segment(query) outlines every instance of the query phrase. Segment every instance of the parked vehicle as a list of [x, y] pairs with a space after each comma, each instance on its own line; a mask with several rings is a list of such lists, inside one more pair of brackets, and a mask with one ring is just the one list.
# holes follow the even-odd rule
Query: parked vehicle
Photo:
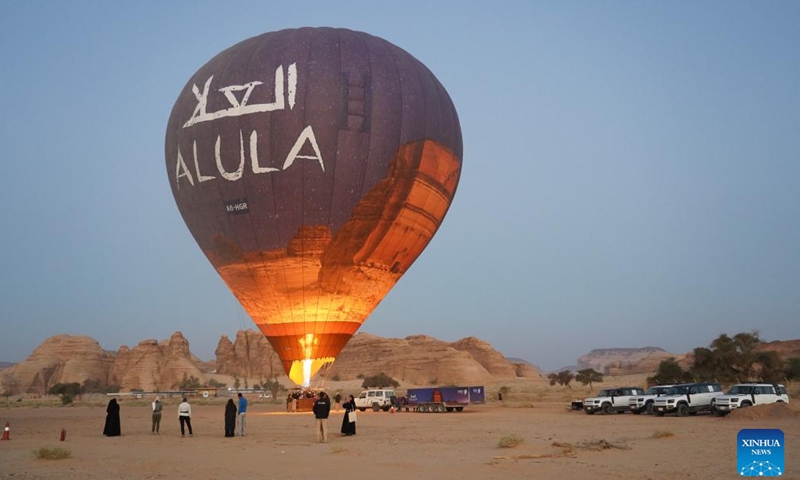
[[657, 385], [649, 388], [645, 394], [646, 395], [631, 397], [629, 401], [629, 408], [632, 413], [637, 414], [646, 413], [651, 415], [655, 399], [664, 394], [675, 385]]
[[789, 403], [789, 398], [785, 386], [777, 384], [763, 384], [749, 383], [735, 385], [724, 395], [717, 397], [716, 402], [715, 415], [720, 416], [724, 416], [738, 408], [744, 408], [756, 405], [761, 405], [775, 403]]
[[377, 411], [381, 410], [388, 411], [396, 402], [396, 396], [394, 390], [390, 389], [370, 389], [361, 392], [359, 396], [355, 400], [355, 405], [360, 411], [364, 412], [368, 408], [372, 408], [373, 411]]
[[655, 399], [653, 410], [656, 416], [663, 416], [669, 413], [675, 413], [679, 416], [694, 415], [700, 412], [715, 410], [715, 399], [723, 394], [718, 383], [712, 382], [701, 382], [697, 383], [683, 384], [672, 387], [660, 397]]
[[634, 396], [644, 395], [644, 390], [638, 387], [615, 387], [601, 390], [597, 396], [585, 399], [583, 403], [583, 408], [585, 413], [591, 415], [599, 411], [606, 413], [610, 413], [615, 412], [620, 414], [629, 409], [630, 399]]
[[408, 389], [406, 401], [408, 407], [414, 408], [415, 411], [423, 413], [438, 413], [455, 411], [460, 412], [469, 404], [481, 404], [485, 403], [485, 390], [483, 386], [473, 386], [469, 387], [443, 387]]

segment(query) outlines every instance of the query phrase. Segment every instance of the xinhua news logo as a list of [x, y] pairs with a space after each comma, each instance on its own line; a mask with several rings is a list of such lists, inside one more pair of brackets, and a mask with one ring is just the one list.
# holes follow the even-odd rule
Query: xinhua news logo
[[778, 429], [741, 429], [737, 437], [737, 467], [740, 475], [749, 477], [782, 476], [784, 472], [784, 433]]

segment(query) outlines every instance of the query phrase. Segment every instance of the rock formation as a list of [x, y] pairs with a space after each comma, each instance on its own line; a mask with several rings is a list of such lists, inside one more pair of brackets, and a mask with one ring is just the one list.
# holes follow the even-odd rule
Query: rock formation
[[95, 380], [102, 384], [109, 384], [109, 373], [114, 361], [114, 356], [102, 349], [97, 341], [87, 336], [57, 335], [47, 339], [24, 361], [2, 371], [3, 390], [7, 390], [13, 393], [29, 392], [43, 394], [56, 384], [76, 382], [82, 384], [87, 380]]
[[449, 344], [452, 348], [469, 353], [472, 357], [494, 377], [505, 378], [512, 378], [519, 376], [517, 372], [517, 367], [506, 359], [501, 353], [496, 350], [488, 343], [475, 337], [470, 336]]
[[360, 375], [369, 376], [384, 373], [405, 384], [427, 385], [432, 384], [479, 384], [501, 379], [518, 377], [516, 367], [506, 360], [486, 343], [474, 338], [467, 338], [450, 344], [424, 335], [410, 336], [403, 339], [388, 339], [364, 333], [359, 333], [353, 337], [343, 350], [334, 364], [328, 378], [353, 379]]
[[154, 339], [144, 340], [131, 350], [126, 346], [121, 346], [111, 369], [111, 381], [125, 389], [140, 389], [148, 391], [172, 389], [185, 377], [194, 376], [201, 380], [204, 376], [197, 359], [191, 353], [189, 349], [189, 343], [181, 332], [176, 332], [167, 340], [160, 342]]
[[249, 329], [245, 331], [238, 331], [234, 342], [230, 341], [226, 335], [222, 336], [215, 351], [216, 359], [216, 372], [220, 374], [236, 375], [241, 378], [258, 380], [271, 378], [284, 375], [282, 363], [268, 341], [262, 333]]

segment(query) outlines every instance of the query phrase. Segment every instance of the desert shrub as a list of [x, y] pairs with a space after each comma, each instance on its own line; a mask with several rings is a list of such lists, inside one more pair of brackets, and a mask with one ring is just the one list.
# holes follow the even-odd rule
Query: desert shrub
[[71, 395], [67, 394], [61, 396], [61, 401], [62, 405], [68, 405], [73, 403], [73, 398]]
[[194, 376], [187, 376], [187, 372], [184, 372], [181, 381], [174, 383], [172, 387], [181, 390], [199, 389], [202, 386], [199, 379]]
[[693, 381], [690, 372], [684, 371], [674, 358], [669, 358], [659, 363], [655, 376], [647, 377], [647, 385], [653, 385], [670, 384], [688, 382]]
[[70, 451], [60, 447], [41, 447], [33, 451], [36, 458], [39, 459], [55, 460], [68, 458], [72, 455]]
[[665, 430], [657, 430], [653, 432], [652, 438], [657, 439], [672, 437], [675, 435], [673, 432]]
[[380, 374], [364, 378], [364, 380], [362, 384], [362, 388], [374, 388], [391, 387], [389, 386], [396, 388], [400, 386], [399, 382], [382, 372]]
[[212, 378], [207, 381], [209, 387], [215, 388], [219, 389], [224, 388], [227, 386], [225, 383], [215, 380], [217, 379]]
[[498, 442], [498, 447], [503, 448], [513, 448], [523, 443], [525, 439], [515, 434], [504, 435]]
[[364, 379], [365, 377], [366, 376], [362, 373], [360, 373], [355, 377], [358, 379]]
[[59, 383], [55, 385], [48, 390], [48, 393], [52, 395], [67, 396], [74, 396], [79, 395], [83, 393], [83, 389], [81, 385], [76, 382], [71, 383]]
[[340, 381], [341, 379], [339, 375], [337, 375], [339, 374], [335, 375], [330, 379], [333, 381]]
[[438, 378], [434, 378], [434, 379], [429, 380], [429, 385], [437, 385], [439, 383]]
[[287, 390], [287, 388], [281, 384], [278, 380], [273, 378], [269, 380], [265, 380], [262, 384], [263, 389], [269, 391], [272, 395], [273, 399], [277, 399], [282, 392]]

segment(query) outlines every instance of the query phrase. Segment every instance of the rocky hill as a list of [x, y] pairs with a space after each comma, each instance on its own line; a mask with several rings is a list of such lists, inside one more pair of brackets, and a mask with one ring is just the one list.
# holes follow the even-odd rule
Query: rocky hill
[[401, 382], [423, 385], [434, 384], [479, 384], [496, 380], [516, 378], [521, 376], [538, 377], [540, 373], [531, 366], [519, 366], [507, 360], [489, 344], [474, 337], [470, 337], [451, 343], [441, 341], [424, 335], [410, 336], [403, 339], [384, 338], [364, 333], [359, 333], [351, 339], [332, 367], [329, 378], [339, 378], [343, 380], [355, 379], [360, 375], [368, 376], [385, 373]]
[[131, 350], [126, 346], [120, 347], [111, 369], [109, 377], [110, 384], [119, 385], [125, 390], [134, 389], [140, 389], [148, 391], [169, 389], [182, 380], [183, 376], [202, 378], [204, 373], [202, 362], [191, 354], [188, 342], [181, 332], [176, 332], [167, 340], [160, 342], [154, 339], [144, 340]]
[[86, 336], [56, 335], [45, 340], [26, 360], [0, 372], [0, 378], [3, 382], [3, 391], [33, 392], [42, 393], [57, 383], [75, 382], [82, 383], [88, 379], [96, 380], [104, 384], [109, 383], [109, 372], [114, 362], [114, 355], [102, 349], [97, 341]]
[[[253, 384], [274, 376], [286, 380], [282, 365], [268, 341], [258, 331], [238, 331], [234, 341], [223, 335], [218, 344], [213, 362], [204, 363], [191, 354], [188, 340], [179, 332], [160, 342], [154, 339], [143, 340], [132, 349], [122, 345], [117, 352], [104, 351], [94, 339], [82, 336], [57, 335], [46, 340], [26, 360], [0, 372], [2, 391], [43, 393], [57, 383], [84, 382], [89, 379], [101, 385], [120, 385], [123, 391], [141, 389], [149, 391], [170, 389], [185, 376], [207, 381], [214, 374], [236, 376]], [[471, 337], [450, 343], [425, 336], [411, 336], [404, 339], [392, 339], [361, 333], [354, 336], [342, 352], [328, 374], [329, 379], [352, 380], [363, 374], [367, 376], [385, 373], [404, 383], [427, 385], [432, 383], [449, 384], [480, 384], [492, 381], [522, 377], [538, 378], [541, 372], [526, 362], [514, 362], [506, 359], [487, 342]]]

